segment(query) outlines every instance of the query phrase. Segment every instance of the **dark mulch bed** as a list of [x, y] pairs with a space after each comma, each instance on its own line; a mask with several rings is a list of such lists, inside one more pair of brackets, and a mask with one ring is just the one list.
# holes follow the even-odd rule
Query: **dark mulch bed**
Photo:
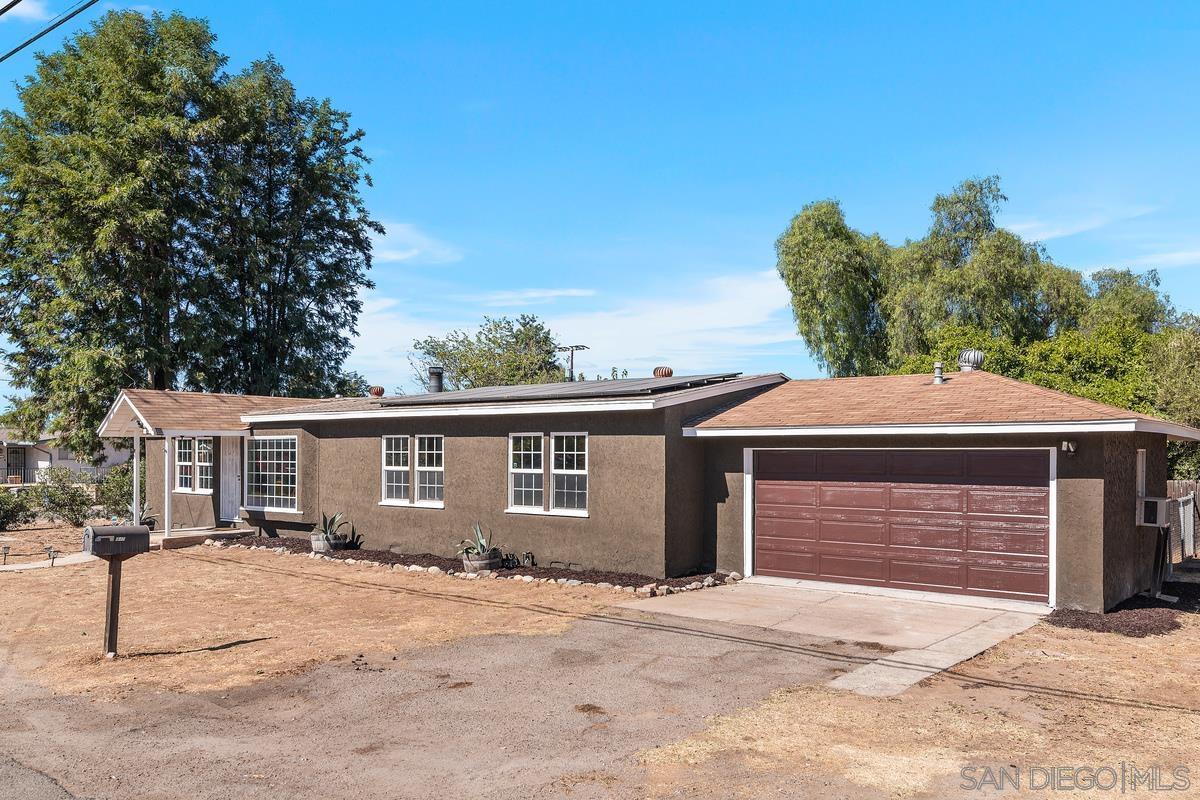
[[1174, 603], [1147, 596], [1136, 596], [1125, 601], [1109, 612], [1102, 614], [1061, 609], [1053, 611], [1045, 620], [1050, 624], [1066, 628], [1073, 628], [1105, 633], [1114, 633], [1137, 638], [1168, 633], [1181, 627], [1180, 614], [1200, 613], [1200, 584], [1170, 582], [1164, 584], [1163, 593], [1179, 597], [1179, 603]]
[[[573, 579], [589, 583], [609, 583], [614, 585], [639, 587], [651, 584], [681, 587], [710, 577], [722, 584], [726, 577], [725, 573], [706, 573], [674, 578], [663, 579], [639, 574], [590, 570], [577, 570], [554, 567], [522, 567], [497, 570], [498, 577], [529, 575], [534, 578]], [[388, 551], [361, 549], [333, 551], [325, 554], [333, 558], [389, 564], [417, 565], [424, 567], [436, 566], [445, 571], [463, 572], [462, 560], [429, 554], [399, 554]], [[308, 538], [246, 536], [225, 540], [226, 544], [236, 544], [286, 548], [288, 552], [308, 554], [312, 550]]]

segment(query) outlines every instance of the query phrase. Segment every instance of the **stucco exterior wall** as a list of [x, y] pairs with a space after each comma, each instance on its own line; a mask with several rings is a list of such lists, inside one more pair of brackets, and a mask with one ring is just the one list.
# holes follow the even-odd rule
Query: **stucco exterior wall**
[[[665, 574], [665, 454], [662, 411], [586, 415], [538, 415], [335, 421], [315, 423], [305, 429], [257, 427], [254, 434], [297, 434], [300, 442], [300, 514], [246, 513], [247, 524], [278, 532], [308, 530], [325, 513], [344, 512], [364, 539], [364, 546], [412, 553], [429, 552], [450, 557], [477, 522], [509, 553], [533, 552], [539, 564], [561, 561], [591, 568]], [[588, 432], [588, 514], [587, 518], [508, 512], [508, 434], [535, 433]], [[444, 508], [382, 505], [381, 437], [387, 435], [440, 435], [444, 437]]]
[[[219, 511], [216, 487], [220, 487], [221, 440], [214, 438], [214, 491], [210, 494], [190, 493], [173, 491], [174, 474], [172, 470], [171, 513], [171, 525], [173, 531], [182, 528], [202, 528], [215, 526]], [[155, 517], [158, 531], [165, 525], [164, 506], [164, 439], [145, 439], [145, 456], [146, 484], [143, 488], [143, 498], [149, 509], [149, 513]]]
[[1146, 449], [1146, 497], [1166, 497], [1167, 462], [1165, 437], [1147, 434], [1129, 435], [1112, 434], [1105, 438], [1104, 449], [1105, 470], [1107, 477], [1104, 494], [1104, 567], [1103, 602], [1106, 609], [1151, 586], [1158, 533], [1157, 529], [1136, 525], [1136, 450]]
[[[1100, 611], [1143, 589], [1152, 566], [1153, 537], [1131, 533], [1134, 510], [1133, 479], [1136, 447], [1148, 448], [1148, 486], [1165, 492], [1166, 462], [1163, 435], [1092, 434], [1070, 436], [1078, 445], [1074, 456], [1057, 455], [1056, 507], [1056, 606]], [[705, 539], [715, 551], [717, 570], [745, 572], [743, 500], [745, 490], [743, 478], [744, 448], [789, 447], [816, 448], [1023, 447], [1059, 447], [1064, 437], [1041, 435], [937, 437], [782, 437], [716, 438], [703, 440], [706, 448], [703, 523]]]

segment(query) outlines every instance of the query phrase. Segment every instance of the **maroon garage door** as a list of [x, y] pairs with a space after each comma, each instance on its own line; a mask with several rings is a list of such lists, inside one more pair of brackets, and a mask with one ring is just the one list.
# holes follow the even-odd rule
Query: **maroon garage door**
[[1045, 450], [802, 450], [757, 452], [755, 460], [754, 574], [1043, 601], [1048, 600], [1049, 504], [1049, 453]]

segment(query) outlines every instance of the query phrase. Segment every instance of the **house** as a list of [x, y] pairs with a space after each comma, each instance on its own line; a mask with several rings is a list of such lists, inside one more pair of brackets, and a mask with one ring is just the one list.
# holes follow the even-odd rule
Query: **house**
[[789, 381], [784, 375], [722, 374], [488, 388], [405, 396], [312, 400], [127, 390], [115, 400], [100, 435], [146, 438], [147, 498], [168, 530], [239, 523], [273, 534], [307, 534], [325, 513], [345, 512], [370, 547], [447, 554], [476, 522], [510, 552], [531, 552], [538, 561], [664, 576], [714, 568], [786, 583], [850, 584], [885, 593], [937, 592], [1103, 611], [1151, 584], [1157, 532], [1134, 522], [1137, 497], [1165, 495], [1167, 439], [1200, 440], [1197, 430], [987, 373], [967, 361], [953, 374]]
[[103, 449], [104, 459], [99, 467], [78, 458], [69, 449], [56, 446], [52, 435], [43, 433], [34, 439], [27, 439], [8, 429], [0, 427], [0, 463], [4, 468], [5, 483], [9, 485], [20, 485], [36, 483], [43, 472], [50, 467], [58, 467], [94, 477], [103, 477], [112, 467], [125, 462], [129, 457], [129, 453], [115, 448], [110, 444], [106, 444]]

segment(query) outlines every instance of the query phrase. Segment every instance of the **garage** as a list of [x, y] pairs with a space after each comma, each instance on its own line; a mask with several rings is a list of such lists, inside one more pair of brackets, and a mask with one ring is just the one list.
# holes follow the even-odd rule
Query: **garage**
[[1051, 452], [1047, 449], [760, 449], [753, 453], [753, 572], [758, 575], [1048, 602], [1050, 579]]

